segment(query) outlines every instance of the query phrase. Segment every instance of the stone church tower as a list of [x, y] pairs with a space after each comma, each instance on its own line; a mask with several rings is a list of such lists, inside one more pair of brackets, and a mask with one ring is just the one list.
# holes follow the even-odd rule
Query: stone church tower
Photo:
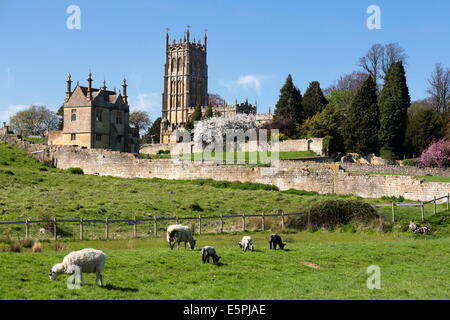
[[162, 114], [161, 137], [161, 143], [175, 143], [173, 133], [174, 130], [183, 128], [188, 121], [197, 106], [208, 106], [208, 77], [207, 54], [207, 36], [205, 32], [203, 44], [200, 39], [196, 42], [195, 38], [191, 42], [189, 28], [182, 39], [170, 43], [168, 32], [166, 35], [166, 59], [164, 77], [164, 91], [162, 99]]

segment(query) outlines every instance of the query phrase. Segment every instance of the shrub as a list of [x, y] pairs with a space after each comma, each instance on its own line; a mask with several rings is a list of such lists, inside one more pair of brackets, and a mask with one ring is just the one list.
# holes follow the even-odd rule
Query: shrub
[[319, 195], [319, 193], [312, 191], [299, 190], [293, 189], [288, 189], [290, 190], [281, 191], [282, 193], [291, 194], [302, 196], [315, 196]]
[[42, 250], [42, 244], [39, 242], [35, 242], [37, 243], [34, 243], [32, 247], [32, 252], [34, 253], [43, 251]]
[[190, 207], [191, 210], [200, 212], [205, 210], [197, 203], [193, 203], [195, 204], [191, 204]]
[[59, 242], [57, 242], [53, 245], [53, 249], [56, 251], [62, 251], [66, 250], [66, 248], [63, 243]]
[[[309, 226], [315, 229], [320, 228], [331, 229], [335, 227], [352, 223], [360, 224], [366, 226], [374, 226], [375, 222], [380, 221], [380, 217], [377, 213], [375, 209], [365, 202], [354, 200], [339, 200], [324, 200], [314, 204], [309, 209]], [[287, 226], [295, 228], [308, 228], [308, 214], [304, 214], [300, 216], [289, 217], [287, 220]]]
[[32, 248], [35, 242], [32, 238], [28, 237], [29, 238], [25, 238], [22, 242], [22, 247], [27, 248]]
[[416, 166], [417, 164], [417, 159], [406, 159], [402, 161], [402, 164], [405, 166]]
[[170, 154], [170, 150], [159, 150], [157, 153], [158, 155], [169, 154]]
[[16, 241], [12, 242], [11, 242], [9, 246], [6, 250], [8, 252], [21, 252], [22, 249], [20, 243]]
[[422, 168], [427, 167], [440, 167], [438, 168], [448, 167], [450, 164], [450, 142], [443, 139], [438, 141], [431, 144], [422, 154], [420, 158], [417, 162], [417, 165]]
[[74, 174], [82, 174], [80, 175], [84, 174], [84, 173], [83, 169], [79, 168], [69, 168], [68, 171], [69, 173]]

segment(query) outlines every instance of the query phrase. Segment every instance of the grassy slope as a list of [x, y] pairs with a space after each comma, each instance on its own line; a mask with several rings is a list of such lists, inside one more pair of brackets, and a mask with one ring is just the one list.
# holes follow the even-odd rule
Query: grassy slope
[[[52, 245], [45, 243], [43, 253], [0, 253], [0, 273], [4, 280], [0, 284], [0, 298], [5, 299], [450, 299], [450, 293], [448, 289], [450, 260], [450, 255], [445, 254], [450, 244], [450, 239], [431, 238], [427, 240], [414, 239], [404, 234], [397, 235], [357, 234], [319, 232], [315, 233], [303, 232], [283, 236], [288, 243], [285, 251], [269, 251], [266, 234], [254, 234], [256, 252], [244, 253], [234, 244], [242, 235], [205, 236], [197, 237], [199, 245], [211, 244], [217, 247], [222, 265], [202, 264], [199, 249], [194, 251], [182, 249], [171, 251], [163, 240], [147, 240], [96, 242], [74, 242], [67, 244], [72, 250], [88, 246], [104, 250], [108, 257], [104, 278], [107, 288], [98, 288], [93, 286], [95, 276], [91, 274], [85, 275], [86, 286], [78, 290], [67, 290], [65, 282], [68, 276], [62, 275], [58, 281], [52, 283], [46, 275], [52, 265], [61, 261], [68, 250], [60, 253], [46, 248]], [[381, 290], [370, 290], [366, 288], [367, 268], [371, 265], [381, 266]], [[301, 265], [301, 261], [312, 262], [323, 267], [317, 270]]]
[[[318, 194], [305, 195], [286, 192], [258, 190], [243, 190], [228, 188], [218, 188], [187, 181], [169, 181], [153, 179], [128, 179], [87, 175], [74, 175], [64, 171], [48, 167], [29, 157], [21, 150], [0, 144], [0, 221], [10, 221], [32, 219], [45, 215], [68, 219], [82, 217], [89, 219], [147, 217], [153, 215], [160, 217], [189, 216], [196, 216], [200, 213], [191, 206], [197, 204], [203, 209], [201, 215], [267, 213], [272, 213], [281, 210], [288, 212], [304, 211], [309, 205], [322, 199], [339, 198], [362, 199], [354, 196], [316, 195]], [[403, 221], [420, 217], [420, 208], [399, 207], [396, 216]], [[365, 199], [371, 203], [389, 203], [391, 200], [375, 199]], [[389, 217], [390, 207], [379, 210]], [[427, 216], [431, 213], [431, 204], [426, 211]]]

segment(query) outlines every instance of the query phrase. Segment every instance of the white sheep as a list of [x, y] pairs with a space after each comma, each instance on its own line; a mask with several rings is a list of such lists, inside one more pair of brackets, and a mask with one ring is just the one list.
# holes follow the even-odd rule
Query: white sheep
[[238, 244], [244, 252], [245, 251], [248, 249], [251, 251], [255, 250], [254, 249], [253, 241], [251, 237], [249, 236], [244, 236], [241, 241], [242, 242], [238, 242]]
[[96, 273], [95, 286], [100, 280], [100, 286], [103, 286], [103, 282], [102, 273], [104, 269], [106, 261], [106, 255], [102, 251], [89, 248], [76, 251], [72, 252], [65, 256], [62, 263], [55, 264], [49, 272], [49, 276], [50, 280], [55, 280], [61, 274], [72, 274], [79, 270], [80, 276], [80, 281], [82, 285], [83, 283], [82, 273]]
[[211, 256], [214, 264], [218, 263], [220, 259], [220, 256], [218, 256], [214, 247], [208, 246], [204, 246], [201, 251], [202, 255], [202, 260], [204, 264], [207, 260], [209, 264], [209, 260]]
[[414, 233], [418, 234], [422, 234], [429, 233], [430, 231], [426, 226], [422, 227], [416, 223], [410, 222], [409, 227], [409, 229], [413, 231]]
[[176, 242], [177, 243], [177, 247], [179, 250], [180, 242], [184, 242], [186, 249], [186, 243], [189, 243], [189, 247], [193, 250], [194, 250], [196, 242], [196, 241], [193, 236], [192, 230], [189, 227], [181, 225], [170, 225], [167, 230], [167, 240], [172, 250]]

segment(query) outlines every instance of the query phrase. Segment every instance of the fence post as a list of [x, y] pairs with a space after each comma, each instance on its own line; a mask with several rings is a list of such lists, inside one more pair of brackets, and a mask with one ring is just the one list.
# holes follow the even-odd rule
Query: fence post
[[424, 204], [425, 203], [421, 202], [421, 213], [422, 223], [424, 220]]
[[133, 235], [135, 239], [137, 236], [137, 225], [136, 216], [134, 216], [133, 221]]
[[281, 227], [283, 232], [285, 228], [284, 227], [284, 213], [285, 212], [281, 211]]
[[448, 193], [447, 196], [447, 212], [449, 210], [450, 200], [450, 193]]
[[265, 231], [265, 216], [263, 212], [261, 216], [262, 216], [262, 231]]
[[25, 229], [26, 236], [25, 234], [26, 238], [29, 238], [29, 221], [30, 220], [26, 219], [26, 231]]
[[307, 227], [309, 230], [310, 226], [310, 210], [308, 210], [307, 215]]
[[54, 239], [56, 242], [57, 238], [57, 230], [56, 217], [53, 218], [54, 235]]
[[395, 222], [395, 204], [393, 201], [392, 206], [392, 222]]
[[436, 196], [434, 196], [434, 213], [435, 215], [437, 211], [436, 204]]
[[108, 218], [106, 218], [105, 223], [105, 234], [106, 240], [109, 240], [109, 227]]
[[223, 222], [224, 224], [223, 217], [223, 213], [221, 213], [220, 216], [220, 232], [222, 235], [223, 231]]
[[154, 224], [154, 237], [157, 237], [157, 220], [156, 216], [153, 216]]
[[199, 233], [201, 236], [202, 232], [202, 224], [201, 215], [199, 215], [198, 219], [199, 217]]
[[176, 223], [178, 226], [179, 222], [179, 218], [180, 217], [176, 216]]
[[83, 227], [83, 218], [80, 218], [80, 240], [83, 240], [83, 230], [84, 232]]
[[243, 232], [245, 232], [246, 231], [245, 226], [245, 214], [243, 214], [242, 217], [242, 224]]

